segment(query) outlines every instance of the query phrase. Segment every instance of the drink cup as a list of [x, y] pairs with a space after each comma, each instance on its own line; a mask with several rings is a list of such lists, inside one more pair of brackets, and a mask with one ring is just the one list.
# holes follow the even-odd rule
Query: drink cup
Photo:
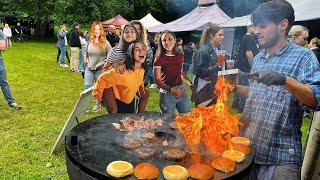
[[225, 54], [225, 50], [219, 50], [218, 53], [218, 65], [223, 66], [224, 64]]
[[226, 61], [226, 70], [234, 69], [235, 67], [235, 61], [231, 59], [227, 60]]

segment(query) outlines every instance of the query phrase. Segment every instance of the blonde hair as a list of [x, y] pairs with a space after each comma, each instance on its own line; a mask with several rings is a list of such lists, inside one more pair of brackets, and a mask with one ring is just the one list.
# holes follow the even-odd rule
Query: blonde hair
[[295, 25], [293, 26], [292, 26], [288, 34], [289, 37], [294, 37], [292, 36], [298, 37], [302, 35], [304, 34], [302, 33], [309, 32], [309, 30], [305, 27], [301, 25]]
[[210, 41], [210, 38], [216, 35], [217, 32], [223, 28], [218, 26], [214, 25], [212, 26], [211, 26], [204, 28], [204, 29], [201, 36], [200, 41], [200, 45], [203, 45]]
[[104, 29], [103, 24], [99, 21], [94, 21], [91, 26], [90, 33], [89, 32], [90, 42], [94, 42], [95, 38], [94, 33], [95, 27], [97, 24], [100, 28], [101, 32], [99, 39], [98, 37], [98, 43], [99, 51], [101, 52], [106, 51], [106, 50], [108, 46], [109, 42], [106, 38]]
[[320, 45], [320, 39], [316, 37], [312, 38], [314, 39], [311, 39], [310, 43], [313, 44], [315, 44], [318, 48]]

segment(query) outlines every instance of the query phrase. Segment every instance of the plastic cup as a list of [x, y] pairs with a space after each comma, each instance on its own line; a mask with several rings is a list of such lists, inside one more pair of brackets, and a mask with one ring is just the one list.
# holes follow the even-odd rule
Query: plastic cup
[[235, 61], [230, 59], [231, 60], [226, 60], [226, 70], [234, 69], [235, 67]]
[[218, 65], [223, 66], [224, 65], [225, 57], [225, 50], [219, 50], [218, 53]]

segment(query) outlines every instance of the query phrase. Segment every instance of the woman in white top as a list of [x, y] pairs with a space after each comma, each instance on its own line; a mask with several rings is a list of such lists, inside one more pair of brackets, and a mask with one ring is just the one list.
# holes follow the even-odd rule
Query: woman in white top
[[6, 22], [5, 25], [3, 29], [3, 33], [6, 38], [6, 43], [7, 47], [12, 47], [11, 38], [12, 37], [12, 33], [10, 28], [8, 24]]

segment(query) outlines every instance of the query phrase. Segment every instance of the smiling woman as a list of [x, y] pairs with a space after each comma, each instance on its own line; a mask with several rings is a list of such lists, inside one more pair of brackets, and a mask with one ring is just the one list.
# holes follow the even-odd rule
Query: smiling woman
[[135, 100], [135, 96], [137, 92], [140, 97], [138, 112], [142, 113], [147, 105], [148, 98], [148, 94], [144, 92], [143, 84], [144, 68], [144, 63], [146, 56], [146, 47], [139, 41], [135, 41], [129, 46], [128, 50], [128, 54], [124, 63], [125, 64], [125, 68], [124, 72], [120, 73], [113, 69], [107, 71], [102, 74], [98, 79], [95, 85], [93, 90], [93, 94], [102, 104], [106, 108], [109, 113], [136, 113]]

